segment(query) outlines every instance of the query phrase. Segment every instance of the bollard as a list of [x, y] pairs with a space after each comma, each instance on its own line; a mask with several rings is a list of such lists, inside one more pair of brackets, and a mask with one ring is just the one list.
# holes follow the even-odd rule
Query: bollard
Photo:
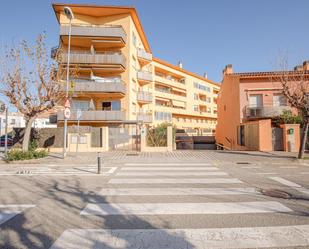
[[101, 174], [101, 155], [102, 154], [98, 153], [97, 161], [98, 167], [97, 174]]

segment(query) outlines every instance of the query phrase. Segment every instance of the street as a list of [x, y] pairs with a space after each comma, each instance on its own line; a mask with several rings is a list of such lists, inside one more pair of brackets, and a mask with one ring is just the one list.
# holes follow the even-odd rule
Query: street
[[[0, 248], [43, 248], [58, 249], [83, 248], [122, 249], [145, 248], [149, 249], [220, 248], [309, 248], [309, 162], [304, 161], [300, 162], [283, 156], [263, 153], [234, 153], [215, 151], [178, 151], [171, 153], [143, 153], [136, 155], [128, 153], [102, 153], [104, 163], [101, 175], [96, 174], [96, 154], [88, 155], [89, 159], [85, 158], [75, 165], [57, 166], [61, 160], [50, 160], [44, 164], [34, 165], [0, 166], [6, 169], [0, 172]], [[275, 191], [289, 195], [289, 199], [268, 196]], [[16, 173], [22, 169], [24, 174]]]

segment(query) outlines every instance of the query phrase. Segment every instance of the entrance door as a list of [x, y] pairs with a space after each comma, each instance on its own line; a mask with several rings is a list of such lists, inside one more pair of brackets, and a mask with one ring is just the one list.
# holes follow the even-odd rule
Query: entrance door
[[273, 151], [283, 151], [283, 129], [281, 128], [275, 127], [273, 128], [272, 129], [272, 143]]

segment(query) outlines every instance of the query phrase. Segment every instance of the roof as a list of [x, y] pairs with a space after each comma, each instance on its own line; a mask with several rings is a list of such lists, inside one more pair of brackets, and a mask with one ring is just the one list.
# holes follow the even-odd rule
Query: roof
[[97, 17], [114, 15], [125, 14], [130, 14], [136, 27], [138, 32], [146, 51], [151, 53], [151, 49], [144, 31], [140, 20], [136, 10], [134, 7], [122, 6], [103, 6], [88, 4], [73, 4], [57, 3], [53, 3], [52, 6], [54, 10], [56, 17], [59, 23], [59, 15], [65, 6], [69, 6], [72, 9], [73, 13], [81, 14], [85, 14], [89, 15], [89, 10], [91, 10], [91, 15]]
[[171, 68], [178, 71], [189, 75], [193, 77], [198, 78], [198, 79], [214, 85], [221, 87], [221, 84], [215, 82], [206, 78], [196, 74], [184, 69], [174, 65], [168, 62], [162, 60], [158, 58], [153, 58], [153, 62], [154, 61], [158, 63]]
[[297, 76], [298, 75], [304, 75], [309, 76], [309, 71], [298, 71], [292, 70], [294, 71], [275, 71], [257, 72], [243, 72], [227, 74], [225, 75], [230, 76], [238, 76], [241, 78], [263, 78], [272, 76], [273, 77], [285, 75]]

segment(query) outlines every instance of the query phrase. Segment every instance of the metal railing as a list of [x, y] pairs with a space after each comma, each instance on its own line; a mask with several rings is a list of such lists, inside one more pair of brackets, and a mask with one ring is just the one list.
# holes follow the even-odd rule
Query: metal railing
[[[118, 37], [122, 39], [125, 44], [126, 42], [127, 36], [122, 26], [118, 25], [72, 25], [72, 36], [77, 36], [98, 37], [109, 37], [116, 38]], [[69, 25], [61, 25], [60, 28], [60, 35], [68, 35], [69, 31]]]
[[[80, 51], [72, 51], [70, 55], [70, 63], [83, 64], [114, 64], [123, 66], [125, 69], [126, 65], [126, 59], [124, 55], [122, 53], [118, 52], [112, 52], [96, 53], [92, 54], [88, 52]], [[62, 63], [67, 63], [67, 53], [63, 53], [62, 56]]]
[[153, 118], [152, 119], [152, 114], [150, 113], [141, 113], [143, 112], [137, 114], [137, 119], [139, 122], [150, 123], [152, 122]]
[[152, 102], [153, 98], [152, 94], [150, 92], [138, 91], [137, 96], [137, 100], [139, 101], [148, 102]]
[[152, 73], [147, 71], [141, 71], [143, 70], [137, 72], [137, 77], [139, 80], [148, 81], [153, 81], [153, 77]]
[[140, 58], [150, 61], [152, 60], [152, 54], [147, 52], [146, 51], [142, 49], [138, 49], [137, 52], [137, 56]]
[[273, 117], [278, 116], [282, 114], [284, 110], [291, 110], [291, 107], [283, 105], [281, 106], [271, 106], [273, 105], [265, 106], [250, 106], [250, 105], [245, 107], [245, 116], [248, 118], [254, 118]]
[[[84, 121], [121, 121], [125, 120], [125, 111], [121, 110], [117, 111], [107, 111], [97, 110], [94, 110], [90, 111], [82, 111], [81, 116], [78, 120]], [[78, 119], [77, 112], [78, 111], [72, 110], [71, 115], [68, 121], [77, 121]], [[60, 121], [64, 120], [64, 118], [63, 111], [58, 111], [57, 114], [57, 120], [61, 120]]]
[[[120, 93], [125, 94], [126, 92], [126, 86], [124, 82], [118, 79], [112, 80], [105, 82], [99, 82], [94, 80], [88, 79], [70, 79], [73, 83], [74, 88], [72, 89], [76, 92], [97, 92]], [[64, 90], [64, 88], [61, 89]]]

